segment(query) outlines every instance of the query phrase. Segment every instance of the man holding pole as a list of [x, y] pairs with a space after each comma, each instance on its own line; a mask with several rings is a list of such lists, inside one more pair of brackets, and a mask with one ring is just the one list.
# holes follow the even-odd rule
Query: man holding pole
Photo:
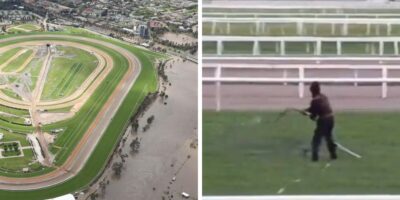
[[302, 114], [310, 116], [312, 120], [316, 121], [316, 128], [313, 136], [311, 146], [312, 144], [312, 161], [318, 161], [319, 157], [318, 154], [321, 141], [323, 137], [326, 141], [327, 147], [329, 151], [331, 159], [337, 159], [336, 148], [337, 146], [334, 141], [332, 134], [334, 126], [334, 118], [332, 110], [328, 99], [325, 95], [321, 93], [320, 88], [320, 84], [317, 82], [312, 82], [310, 86], [310, 91], [312, 95], [312, 99], [309, 108], [302, 110]]

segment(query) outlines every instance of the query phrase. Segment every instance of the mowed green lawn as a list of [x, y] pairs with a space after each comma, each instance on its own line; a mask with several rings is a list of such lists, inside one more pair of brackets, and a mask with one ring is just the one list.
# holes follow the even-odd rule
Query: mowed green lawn
[[28, 49], [20, 55], [15, 59], [10, 62], [6, 67], [4, 67], [2, 71], [7, 72], [11, 72], [15, 71], [21, 67], [29, 58], [33, 53], [33, 50]]
[[18, 27], [24, 29], [32, 31], [39, 30], [40, 28], [40, 26], [33, 24], [21, 24], [23, 25], [19, 25]]
[[[398, 124], [400, 113], [369, 113], [346, 112], [336, 114], [336, 121], [335, 136], [341, 144], [362, 155], [360, 160], [339, 150], [339, 159], [331, 163], [324, 143], [322, 147], [320, 162], [312, 163], [309, 155], [305, 157], [302, 149], [309, 147], [314, 127], [314, 122], [297, 113], [291, 113], [277, 122], [272, 123], [279, 113], [271, 112], [207, 112], [203, 113], [203, 190], [205, 195], [275, 195], [282, 187], [286, 188], [282, 194], [396, 194], [400, 193], [400, 177], [398, 153], [400, 149], [400, 128]], [[332, 166], [324, 168], [329, 161]], [[302, 179], [297, 184], [293, 181], [297, 179]]]
[[56, 50], [63, 52], [62, 56], [53, 58], [46, 81], [42, 95], [40, 99], [47, 100], [51, 100], [63, 98], [68, 96], [77, 90], [81, 85], [88, 77], [98, 65], [98, 61], [96, 57], [88, 52], [84, 50], [78, 48], [62, 46], [58, 46]]
[[42, 58], [33, 58], [29, 64], [27, 66], [24, 71], [24, 73], [28, 73], [31, 81], [29, 87], [32, 92], [36, 86], [36, 85], [40, 71], [43, 66], [44, 60], [43, 56]]
[[7, 61], [13, 56], [17, 53], [23, 49], [19, 47], [16, 48], [14, 48], [0, 53], [0, 62], [1, 64]]
[[41, 27], [37, 25], [33, 24], [23, 24], [19, 25], [12, 27], [7, 30], [7, 32], [12, 33], [23, 33], [37, 31], [41, 29]]

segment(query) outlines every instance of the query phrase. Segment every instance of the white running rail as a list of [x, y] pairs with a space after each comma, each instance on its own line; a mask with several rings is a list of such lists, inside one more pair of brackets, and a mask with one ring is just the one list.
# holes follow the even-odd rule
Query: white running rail
[[[221, 108], [221, 83], [263, 83], [267, 84], [276, 83], [283, 83], [281, 84], [293, 83], [298, 84], [298, 96], [303, 99], [304, 95], [304, 84], [316, 81], [324, 83], [353, 83], [355, 87], [360, 83], [373, 83], [381, 85], [381, 97], [386, 98], [388, 94], [388, 83], [400, 83], [400, 78], [396, 78], [388, 77], [388, 70], [400, 70], [400, 65], [351, 65], [349, 64], [345, 65], [341, 64], [331, 65], [325, 65], [312, 64], [306, 65], [298, 64], [288, 65], [279, 64], [275, 65], [271, 64], [264, 65], [258, 64], [215, 64], [203, 63], [203, 69], [209, 69], [214, 70], [213, 76], [203, 76], [202, 80], [203, 84], [208, 83], [215, 84], [215, 93], [216, 109], [218, 112]], [[255, 69], [282, 69], [282, 77], [237, 77], [223, 76], [222, 71], [224, 69], [246, 69], [250, 70]], [[305, 77], [305, 71], [312, 69], [348, 69], [353, 71], [353, 77], [341, 78], [332, 78], [310, 77]], [[359, 70], [381, 70], [381, 76], [372, 78], [363, 78], [359, 77]], [[298, 71], [298, 77], [287, 77], [287, 70], [294, 70]]]
[[[280, 45], [278, 49], [281, 56], [286, 56], [286, 44], [289, 42], [308, 42], [314, 44], [314, 56], [322, 56], [322, 46], [324, 42], [336, 43], [336, 55], [342, 55], [342, 47], [343, 43], [379, 43], [379, 55], [383, 56], [384, 54], [385, 43], [392, 43], [393, 45], [395, 55], [399, 55], [399, 47], [400, 37], [306, 37], [308, 36], [300, 37], [286, 37], [264, 36], [256, 36], [258, 37], [250, 36], [203, 36], [203, 42], [216, 42], [217, 55], [223, 55], [224, 43], [229, 42], [246, 42], [253, 43], [253, 50], [252, 54], [255, 56], [260, 54], [260, 42], [274, 42]], [[374, 45], [371, 45], [371, 49], [375, 47]]]

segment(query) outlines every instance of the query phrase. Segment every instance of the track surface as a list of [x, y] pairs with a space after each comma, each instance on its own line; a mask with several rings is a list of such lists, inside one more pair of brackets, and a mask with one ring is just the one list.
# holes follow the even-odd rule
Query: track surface
[[[221, 110], [258, 110], [262, 109], [269, 110], [280, 110], [289, 107], [297, 107], [302, 108], [308, 106], [311, 97], [306, 86], [305, 89], [305, 98], [298, 98], [298, 85], [244, 84], [222, 84], [220, 94]], [[350, 85], [323, 85], [322, 91], [329, 96], [335, 110], [376, 110], [385, 111], [400, 110], [400, 86], [388, 86], [388, 97], [384, 99], [381, 98], [381, 85], [358, 86]], [[315, 65], [317, 61], [286, 60], [282, 61], [265, 59], [252, 61], [246, 60], [237, 60], [228, 58], [221, 61], [204, 60], [203, 62], [208, 64], [215, 63], [243, 64], [244, 67], [250, 64], [272, 65], [279, 64], [311, 64]], [[242, 69], [223, 69], [221, 76], [238, 77], [282, 77], [282, 71], [276, 70], [260, 70]], [[353, 72], [349, 70], [333, 69], [325, 69], [321, 70], [307, 70], [306, 77], [342, 78], [353, 76]], [[216, 110], [216, 89], [215, 84], [209, 83], [203, 83], [203, 109]], [[341, 60], [339, 57], [337, 60], [325, 61], [321, 61], [319, 65], [328, 64], [334, 64], [367, 65], [379, 64], [379, 60], [366, 61], [346, 60]], [[364, 70], [360, 72], [359, 77], [380, 77], [382, 73], [378, 70]], [[203, 68], [203, 77], [212, 77], [214, 73], [212, 69]], [[391, 71], [389, 77], [400, 77], [400, 71]], [[399, 64], [399, 61], [386, 61], [386, 64]], [[299, 75], [294, 72], [289, 71], [288, 77]]]
[[77, 39], [101, 45], [114, 50], [118, 52], [128, 60], [129, 66], [128, 70], [118, 85], [88, 129], [65, 163], [55, 170], [47, 174], [35, 177], [23, 178], [0, 177], [0, 189], [5, 190], [29, 190], [43, 188], [55, 185], [63, 182], [75, 176], [83, 167], [100, 139], [105, 131], [120, 105], [139, 75], [141, 70], [141, 64], [133, 54], [124, 48], [99, 40], [84, 37], [65, 35], [38, 35], [36, 36], [20, 36], [2, 40], [0, 42], [30, 38], [42, 38], [46, 37], [53, 38], [60, 38]]

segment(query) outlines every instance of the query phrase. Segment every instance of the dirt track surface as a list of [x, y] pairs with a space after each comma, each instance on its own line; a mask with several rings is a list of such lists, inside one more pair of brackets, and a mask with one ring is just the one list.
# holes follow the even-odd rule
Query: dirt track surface
[[[304, 92], [305, 98], [298, 98], [298, 85], [270, 84], [258, 84], [242, 83], [240, 84], [221, 84], [220, 103], [222, 110], [281, 110], [288, 107], [292, 107], [303, 108], [307, 107], [311, 98], [308, 91], [308, 86], [305, 86]], [[384, 99], [381, 96], [381, 85], [360, 85], [356, 86], [353, 84], [342, 85], [326, 84], [322, 86], [322, 92], [328, 95], [335, 110], [351, 110], [374, 111], [387, 111], [400, 110], [400, 85], [388, 85], [388, 97]], [[221, 73], [222, 77], [282, 77], [282, 70], [256, 69], [223, 69]], [[354, 77], [353, 70], [341, 69], [316, 69], [305, 71], [305, 77], [342, 78]], [[203, 109], [210, 110], [215, 110], [217, 105], [216, 88], [215, 84], [209, 83], [203, 83]], [[205, 61], [202, 63], [219, 63], [242, 64], [245, 66], [251, 64], [271, 65], [282, 64], [304, 64], [303, 62], [290, 60], [288, 61], [247, 61], [230, 60], [228, 59], [224, 61]], [[361, 61], [345, 61], [337, 59], [336, 62], [320, 63], [320, 65], [337, 63], [338, 64], [363, 65], [373, 65], [380, 62], [378, 60], [369, 62]], [[381, 70], [359, 70], [359, 78], [376, 77], [381, 77]], [[203, 77], [213, 77], [214, 73], [212, 69], [207, 69], [203, 68]], [[298, 70], [287, 70], [287, 77], [298, 77]], [[390, 77], [400, 77], [400, 70], [393, 70], [388, 72]], [[395, 64], [395, 61], [390, 62]]]
[[75, 176], [84, 166], [104, 132], [120, 105], [139, 75], [141, 70], [141, 66], [140, 63], [135, 56], [124, 48], [102, 41], [94, 39], [82, 37], [66, 35], [39, 35], [37, 36], [22, 36], [1, 40], [1, 42], [26, 38], [40, 37], [63, 38], [67, 37], [102, 45], [118, 52], [128, 60], [129, 64], [128, 70], [118, 85], [88, 129], [65, 163], [57, 169], [47, 174], [35, 177], [25, 178], [0, 177], [0, 189], [5, 190], [29, 190], [43, 188], [55, 185], [63, 182]]

